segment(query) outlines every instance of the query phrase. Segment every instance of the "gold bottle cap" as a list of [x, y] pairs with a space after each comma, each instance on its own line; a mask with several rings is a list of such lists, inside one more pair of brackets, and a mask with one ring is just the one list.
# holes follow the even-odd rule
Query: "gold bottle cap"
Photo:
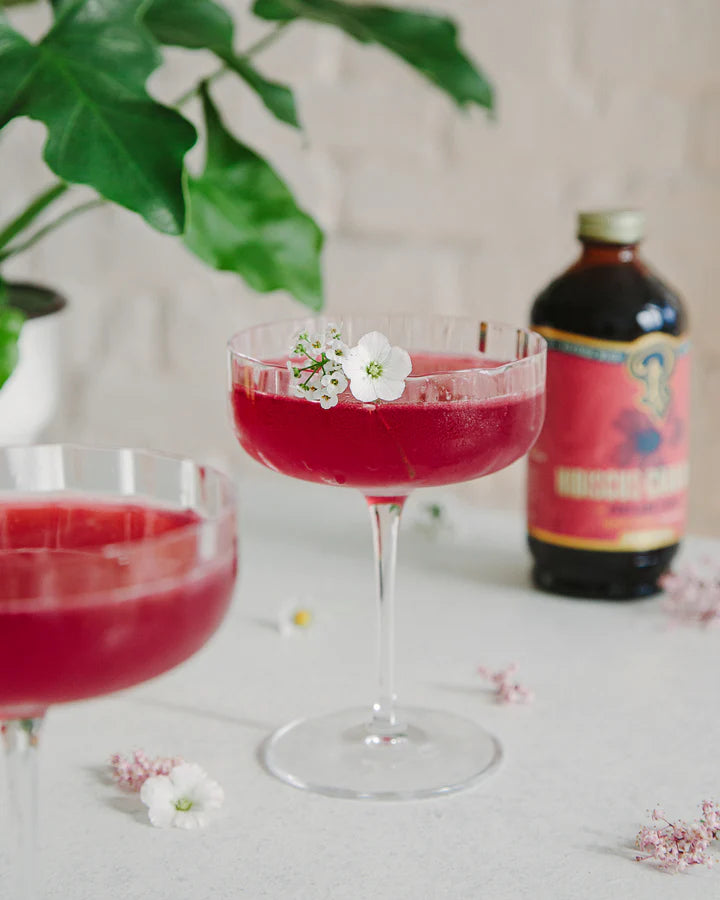
[[578, 217], [578, 238], [616, 244], [635, 244], [645, 236], [646, 219], [645, 213], [640, 210], [630, 209], [611, 209], [605, 210], [579, 212]]

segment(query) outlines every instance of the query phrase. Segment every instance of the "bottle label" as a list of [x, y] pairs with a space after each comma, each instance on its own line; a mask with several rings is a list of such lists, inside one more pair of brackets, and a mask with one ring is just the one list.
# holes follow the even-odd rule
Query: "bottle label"
[[528, 486], [528, 515], [529, 535], [556, 546], [602, 551], [645, 551], [675, 544], [682, 536], [685, 525], [688, 476], [688, 434], [690, 367], [689, 340], [660, 333], [650, 333], [632, 342], [605, 341], [540, 326], [535, 329], [548, 340], [547, 377], [547, 412], [543, 430], [529, 457]]

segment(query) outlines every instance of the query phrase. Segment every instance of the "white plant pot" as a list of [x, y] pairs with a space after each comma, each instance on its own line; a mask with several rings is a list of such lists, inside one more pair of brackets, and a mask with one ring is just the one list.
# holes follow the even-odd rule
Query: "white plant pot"
[[36, 441], [55, 413], [59, 398], [60, 372], [60, 322], [65, 301], [51, 291], [30, 285], [8, 285], [10, 303], [25, 312], [27, 319], [23, 325], [18, 345], [19, 361], [13, 373], [0, 391], [0, 445], [32, 443]]

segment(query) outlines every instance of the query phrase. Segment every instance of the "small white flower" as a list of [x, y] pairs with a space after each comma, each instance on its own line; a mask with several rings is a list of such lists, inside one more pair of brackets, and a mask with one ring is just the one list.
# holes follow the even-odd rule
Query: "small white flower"
[[224, 793], [219, 784], [209, 778], [200, 765], [184, 763], [173, 768], [168, 775], [160, 775], [147, 778], [140, 791], [140, 799], [147, 806], [150, 822], [157, 827], [174, 827], [192, 829], [205, 827], [208, 819], [208, 812], [221, 807], [224, 799]]
[[309, 377], [304, 373], [305, 379], [294, 384], [294, 389], [296, 396], [305, 398], [310, 400], [317, 401], [320, 399], [320, 393], [323, 389], [320, 383], [321, 379], [315, 374]]
[[294, 338], [290, 348], [290, 352], [296, 355], [308, 355], [310, 352], [310, 338], [307, 331], [303, 332], [299, 332]]
[[327, 389], [320, 389], [323, 391], [320, 393], [319, 400], [320, 404], [323, 409], [329, 409], [338, 404], [338, 397], [337, 393], [331, 393], [327, 392]]
[[309, 345], [309, 355], [315, 358], [319, 358], [325, 348], [325, 340], [322, 334], [314, 334], [310, 336], [308, 343]]
[[398, 347], [392, 347], [386, 337], [378, 332], [370, 332], [361, 338], [356, 346], [351, 349], [342, 363], [343, 371], [350, 381], [350, 389], [354, 397], [362, 402], [372, 402], [378, 400], [397, 400], [405, 390], [405, 380], [412, 370], [412, 365], [409, 353]]
[[325, 340], [327, 344], [331, 343], [335, 340], [341, 339], [342, 335], [341, 328], [333, 323], [327, 323], [325, 330]]
[[321, 385], [329, 395], [336, 395], [341, 393], [348, 387], [348, 381], [341, 369], [336, 369], [323, 376], [321, 380]]
[[326, 354], [329, 359], [340, 364], [347, 357], [349, 350], [348, 346], [340, 339], [336, 338], [329, 342], [326, 348]]
[[298, 380], [302, 377], [301, 367], [294, 360], [289, 360], [287, 363], [287, 367], [290, 374], [291, 380], [294, 382]]
[[295, 597], [282, 604], [278, 614], [278, 629], [281, 635], [286, 637], [306, 631], [313, 624], [313, 613], [299, 598]]

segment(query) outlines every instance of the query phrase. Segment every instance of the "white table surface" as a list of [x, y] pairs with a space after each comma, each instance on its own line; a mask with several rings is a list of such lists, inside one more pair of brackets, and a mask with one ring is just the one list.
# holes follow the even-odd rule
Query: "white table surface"
[[[411, 527], [402, 534], [398, 586], [398, 692], [407, 703], [440, 707], [478, 720], [500, 738], [506, 755], [501, 769], [469, 791], [440, 799], [392, 803], [328, 799], [288, 787], [262, 772], [254, 756], [264, 735], [292, 718], [372, 701], [374, 685], [374, 606], [368, 517], [358, 494], [261, 474], [243, 486], [241, 578], [232, 610], [220, 632], [201, 653], [176, 671], [124, 694], [51, 710], [43, 737], [41, 769], [43, 874], [46, 900], [218, 900], [277, 898], [296, 900], [421, 900], [425, 898], [569, 900], [690, 898], [720, 895], [720, 872], [698, 868], [674, 877], [633, 861], [633, 837], [658, 803], [675, 817], [694, 817], [702, 798], [720, 799], [720, 718], [716, 691], [720, 676], [720, 630], [670, 626], [658, 600], [621, 604], [575, 601], [541, 594], [529, 588], [523, 522], [513, 515], [477, 512], [465, 516], [454, 537], [442, 535], [433, 541]], [[204, 832], [151, 828], [139, 801], [108, 783], [106, 761], [111, 754], [141, 747], [149, 753], [178, 754], [203, 765], [225, 788], [227, 803]], [[498, 706], [475, 667], [500, 667], [517, 660], [520, 679], [537, 693], [531, 706]], [[276, 611], [288, 596], [307, 596], [317, 621], [306, 634], [283, 639], [276, 629]], [[690, 541], [686, 553], [720, 552], [720, 543]], [[410, 502], [417, 508], [429, 498], [420, 494]]]

